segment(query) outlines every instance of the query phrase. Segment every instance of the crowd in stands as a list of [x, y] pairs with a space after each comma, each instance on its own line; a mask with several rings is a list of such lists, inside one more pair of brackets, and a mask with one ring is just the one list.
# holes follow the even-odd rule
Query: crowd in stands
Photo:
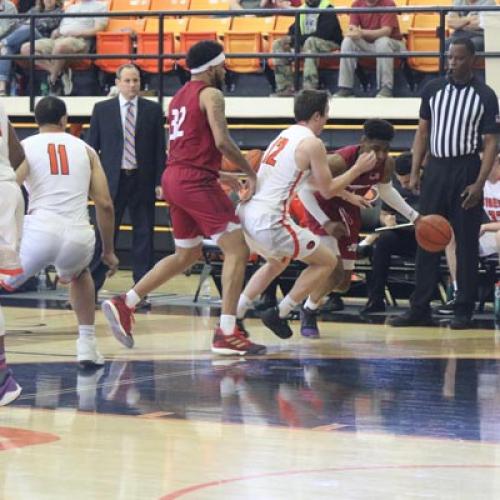
[[[312, 8], [325, 9], [324, 13], [300, 14], [297, 26], [292, 16], [278, 16], [267, 23], [268, 28], [255, 28], [255, 33], [225, 41], [225, 52], [285, 53], [294, 51], [294, 36], [298, 36], [301, 53], [394, 53], [395, 57], [379, 57], [374, 64], [370, 59], [357, 57], [327, 58], [304, 58], [300, 85], [304, 88], [317, 88], [325, 85], [318, 76], [322, 69], [332, 69], [338, 72], [336, 83], [327, 88], [340, 98], [354, 95], [355, 77], [360, 69], [376, 70], [376, 97], [390, 97], [394, 95], [394, 67], [407, 64], [413, 70], [419, 70], [418, 58], [401, 59], [396, 55], [403, 50], [420, 50], [411, 40], [412, 30], [420, 26], [418, 18], [431, 18], [434, 30], [440, 21], [438, 15], [398, 14], [385, 11], [366, 13], [336, 14], [335, 7], [349, 8], [348, 3], [325, 0], [307, 0], [301, 5], [299, 0], [213, 0], [207, 5], [215, 10], [266, 8]], [[72, 18], [40, 17], [36, 19], [34, 51], [37, 55], [71, 55], [89, 53], [116, 53], [116, 45], [96, 44], [97, 34], [108, 29], [108, 17], [92, 17], [93, 13], [128, 11], [129, 19], [134, 19], [134, 10], [179, 10], [204, 8], [204, 4], [194, 0], [175, 2], [168, 0], [146, 0], [139, 5], [117, 0], [67, 0], [63, 6], [61, 0], [18, 0], [17, 5], [10, 0], [5, 0], [3, 14], [14, 14], [18, 11], [36, 14], [45, 13], [88, 13], [89, 17]], [[30, 37], [30, 23], [29, 19], [1, 18], [0, 22], [0, 95], [23, 94], [24, 88], [9, 88], [15, 73], [24, 74], [27, 66], [25, 61], [15, 64], [1, 56], [20, 54], [28, 56], [31, 52]], [[232, 59], [228, 69], [237, 73], [262, 72], [265, 64], [270, 71], [265, 72], [277, 97], [294, 95], [294, 59], [268, 57], [265, 63], [259, 60], [252, 66], [249, 59]], [[46, 82], [40, 86], [40, 94], [71, 95], [73, 88], [72, 71], [73, 62], [61, 59], [37, 59], [36, 68], [47, 73]], [[458, 36], [471, 38], [477, 50], [484, 50], [484, 41], [481, 12], [461, 11], [447, 15], [447, 43]], [[165, 51], [183, 52], [200, 37], [183, 38], [194, 18], [190, 18], [176, 27], [166, 19], [165, 32], [172, 37], [171, 46], [166, 42]], [[353, 0], [351, 7], [368, 7], [376, 9], [396, 6], [395, 0]], [[495, 0], [441, 0], [435, 4], [459, 6], [495, 5]], [[132, 22], [128, 28], [118, 28], [120, 34], [128, 38], [128, 46], [139, 53], [138, 35]], [[158, 23], [149, 17], [143, 32], [153, 36], [150, 54], [157, 53]], [[226, 27], [213, 28], [214, 33], [204, 33], [209, 37], [221, 40], [234, 29], [230, 19]], [[439, 39], [431, 30], [432, 46], [422, 50], [439, 50]], [[437, 58], [426, 58], [434, 61], [432, 67], [426, 67], [423, 71], [438, 71]], [[164, 68], [182, 67], [182, 61], [178, 65], [172, 60], [171, 66], [164, 62]], [[407, 0], [410, 6], [418, 6], [418, 0]], [[396, 2], [400, 7], [407, 2]], [[110, 24], [109, 29], [116, 29]]]

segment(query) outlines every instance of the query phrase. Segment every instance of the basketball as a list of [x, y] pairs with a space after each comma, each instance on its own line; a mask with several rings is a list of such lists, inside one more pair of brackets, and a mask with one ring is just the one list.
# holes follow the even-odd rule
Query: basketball
[[263, 153], [260, 149], [253, 149], [246, 152], [245, 157], [248, 162], [254, 171], [257, 171], [260, 166], [261, 160]]
[[443, 251], [450, 241], [453, 233], [451, 226], [445, 218], [439, 215], [433, 214], [421, 217], [416, 226], [416, 238], [417, 242], [421, 248], [429, 252], [439, 252]]

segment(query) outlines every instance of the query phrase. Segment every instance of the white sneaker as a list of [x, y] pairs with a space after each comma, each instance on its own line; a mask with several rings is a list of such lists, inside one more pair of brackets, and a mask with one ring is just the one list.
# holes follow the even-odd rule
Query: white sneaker
[[95, 338], [91, 339], [83, 338], [78, 338], [77, 343], [77, 360], [79, 365], [83, 368], [91, 368], [97, 366], [103, 366], [105, 363], [104, 357], [98, 352]]

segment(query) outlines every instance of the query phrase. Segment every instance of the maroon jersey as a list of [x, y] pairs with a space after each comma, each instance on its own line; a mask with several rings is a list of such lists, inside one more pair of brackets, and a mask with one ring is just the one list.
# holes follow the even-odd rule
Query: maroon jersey
[[[315, 193], [316, 198], [320, 207], [331, 220], [344, 222], [347, 227], [348, 234], [359, 234], [361, 222], [360, 209], [354, 206], [348, 202], [338, 197], [334, 197], [330, 199], [324, 199], [319, 193]], [[346, 189], [358, 195], [362, 196], [366, 194], [372, 186], [378, 183], [383, 179], [385, 167], [385, 163], [379, 163], [371, 171], [364, 173], [355, 179]], [[342, 148], [334, 152], [344, 159], [348, 169], [354, 165], [359, 155], [360, 145], [353, 145]], [[311, 214], [307, 213], [307, 227], [316, 234], [321, 235], [327, 234], [322, 227]]]
[[169, 130], [169, 149], [167, 167], [173, 167], [201, 169], [217, 175], [221, 167], [222, 155], [216, 147], [213, 135], [206, 115], [200, 108], [199, 95], [202, 90], [207, 87], [206, 83], [199, 81], [190, 81], [183, 86], [174, 96], [170, 102], [168, 114]]

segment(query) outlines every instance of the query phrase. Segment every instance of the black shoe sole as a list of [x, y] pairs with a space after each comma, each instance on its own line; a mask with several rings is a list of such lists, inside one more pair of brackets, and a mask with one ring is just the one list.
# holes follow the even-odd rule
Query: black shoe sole
[[281, 320], [279, 324], [277, 324], [273, 309], [269, 310], [262, 312], [261, 319], [265, 326], [281, 339], [286, 339], [290, 338], [293, 334], [293, 332], [286, 321], [287, 320]]

